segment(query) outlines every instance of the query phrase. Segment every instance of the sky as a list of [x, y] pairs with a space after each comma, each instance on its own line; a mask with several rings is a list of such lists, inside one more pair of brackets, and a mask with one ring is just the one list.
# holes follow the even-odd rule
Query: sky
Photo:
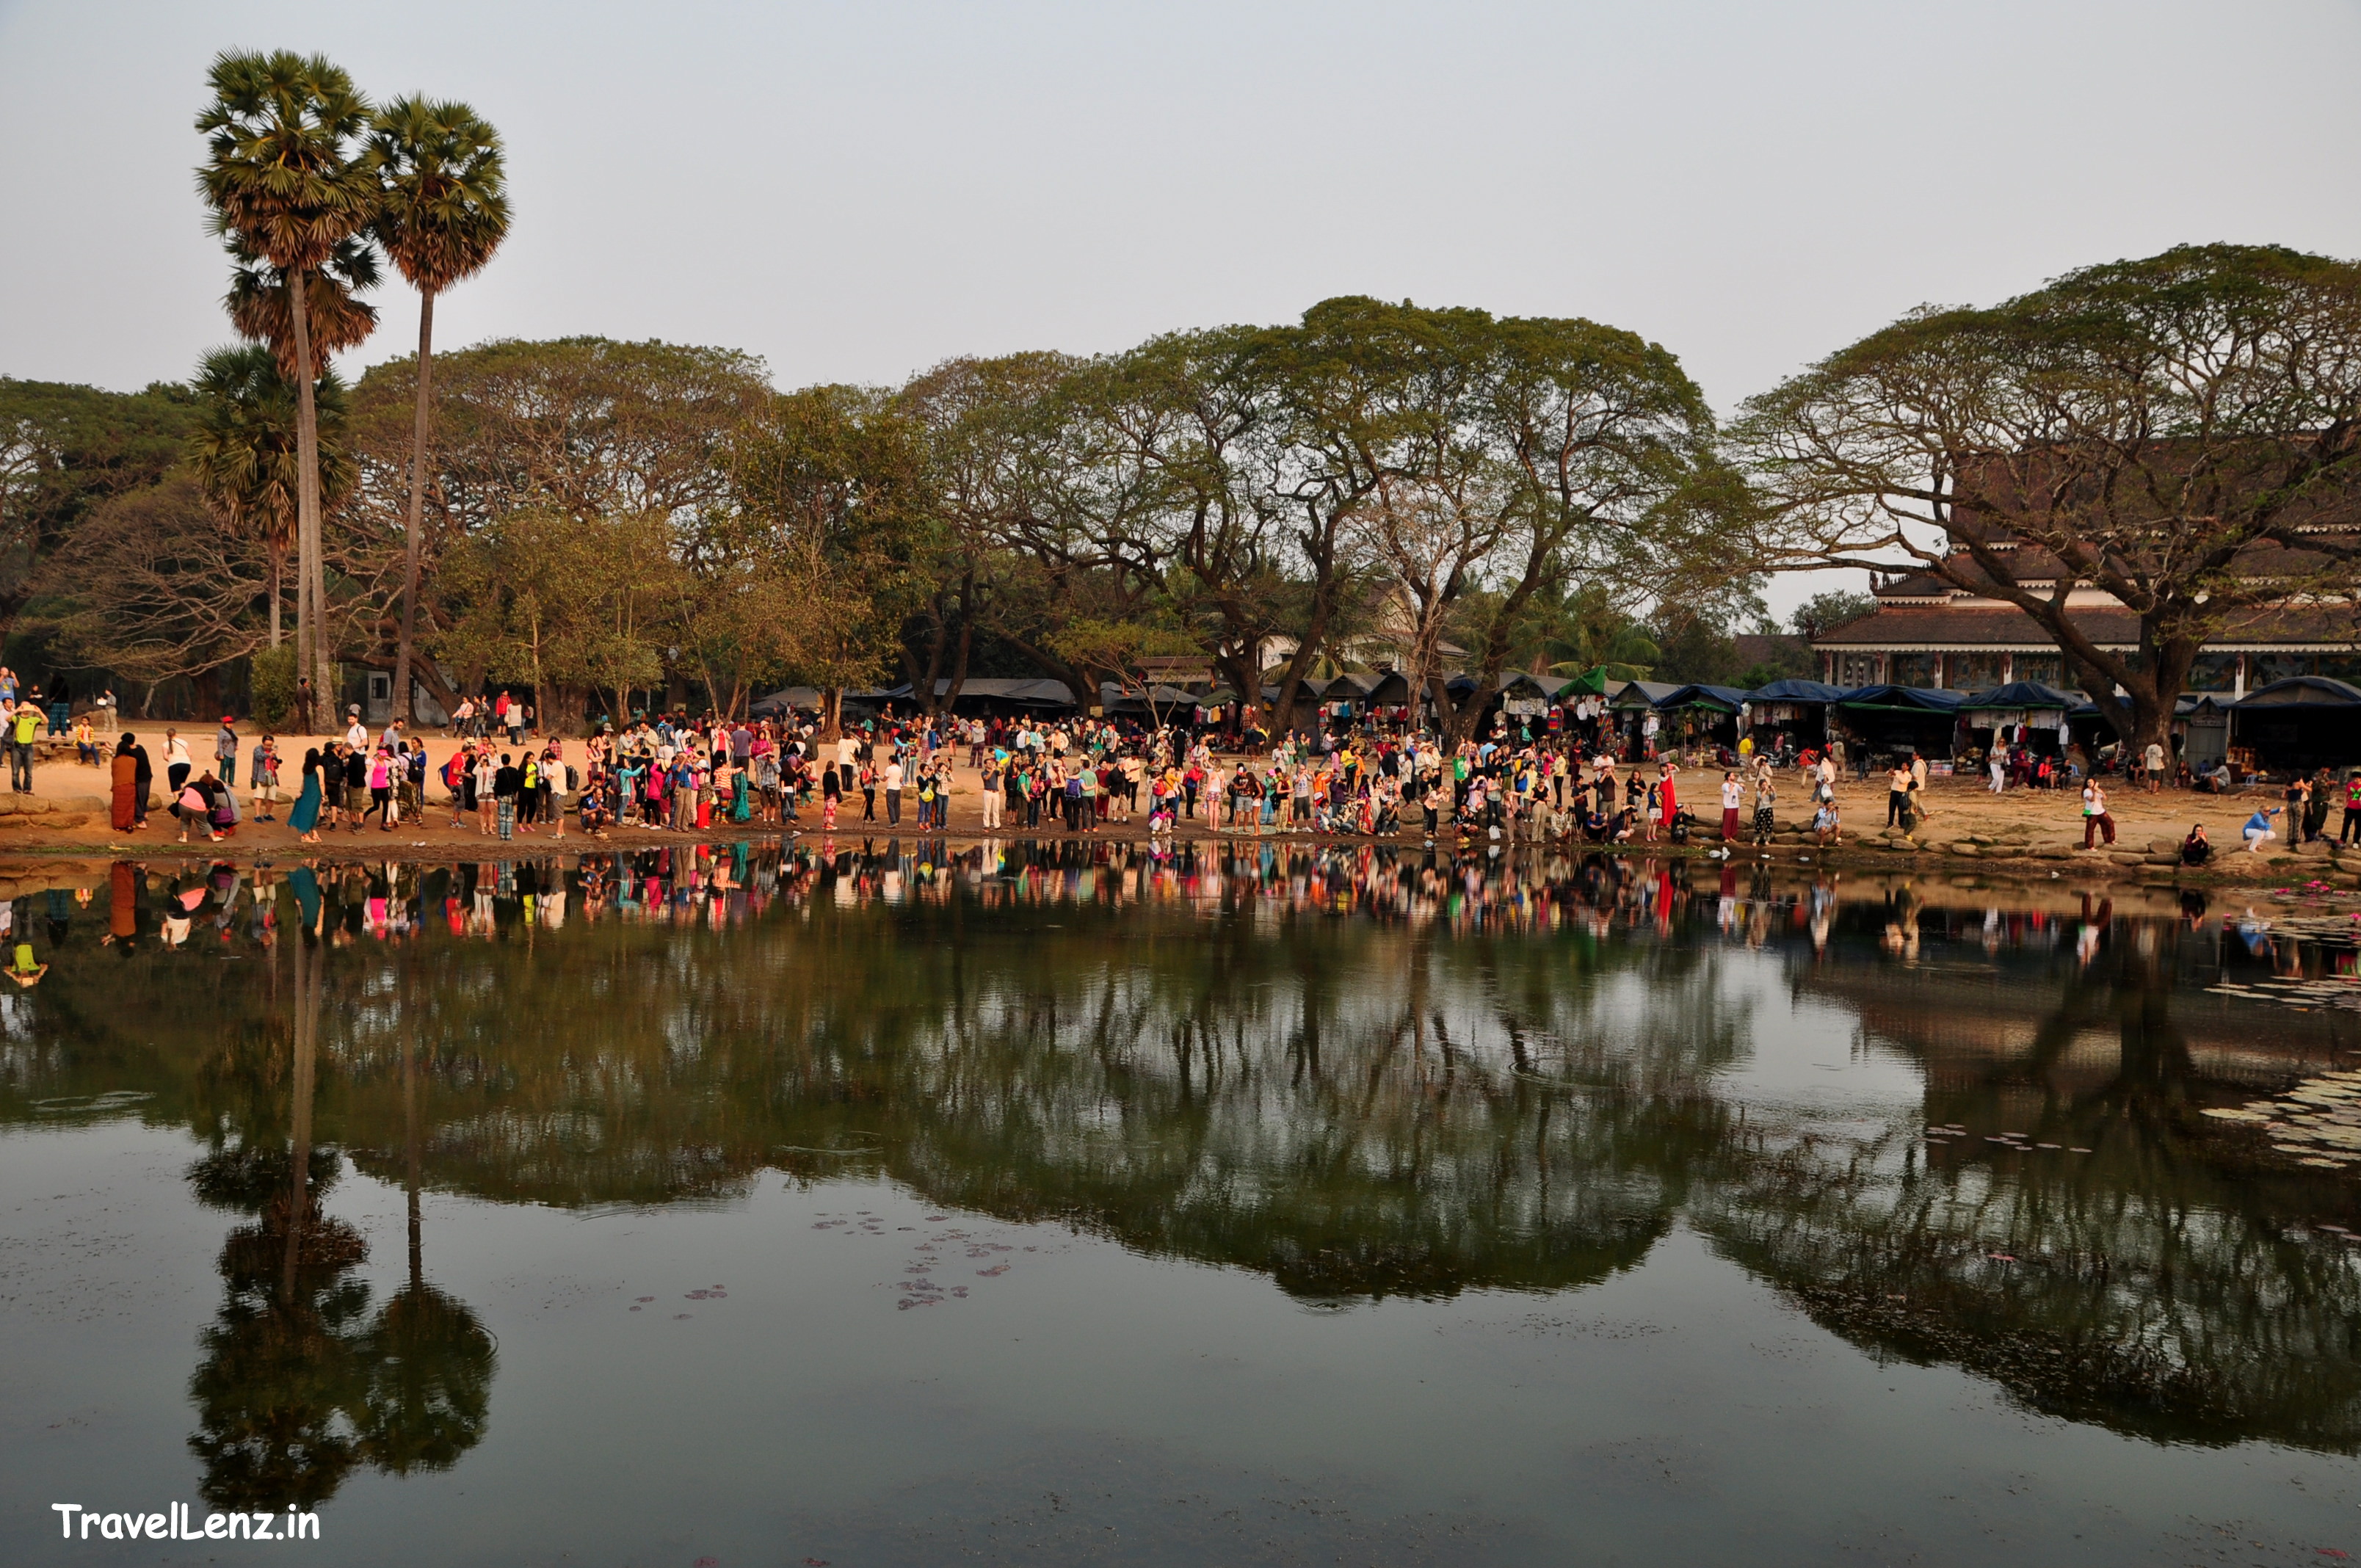
[[[324, 51], [377, 98], [418, 92], [466, 100], [500, 128], [508, 148], [513, 231], [489, 269], [437, 302], [436, 345], [580, 334], [728, 345], [760, 355], [778, 384], [895, 382], [955, 354], [1115, 351], [1166, 329], [1291, 320], [1318, 300], [1348, 293], [1609, 322], [1670, 346], [1721, 412], [1920, 303], [1993, 303], [2075, 267], [2220, 239], [2360, 257], [2361, 0], [1929, 5], [1485, 3], [838, 4], [276, 4], [0, 0], [0, 374], [126, 389], [183, 376], [230, 332], [219, 304], [227, 272], [193, 185], [207, 63], [225, 48]], [[380, 328], [345, 370], [415, 350], [416, 301], [400, 285], [379, 291]], [[1777, 608], [1830, 582], [1795, 577], [1774, 587]]]

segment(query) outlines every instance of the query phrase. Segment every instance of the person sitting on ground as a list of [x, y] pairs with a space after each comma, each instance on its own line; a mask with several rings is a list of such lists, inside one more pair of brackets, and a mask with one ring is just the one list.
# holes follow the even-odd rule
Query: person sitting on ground
[[2211, 858], [2211, 847], [2202, 823], [2194, 824], [2180, 847], [2180, 856], [2182, 865], [2194, 867], [2205, 865]]
[[2248, 851], [2259, 854], [2263, 847], [2276, 837], [2270, 819], [2279, 814], [2280, 807], [2261, 806], [2247, 820], [2243, 828], [2245, 846]]

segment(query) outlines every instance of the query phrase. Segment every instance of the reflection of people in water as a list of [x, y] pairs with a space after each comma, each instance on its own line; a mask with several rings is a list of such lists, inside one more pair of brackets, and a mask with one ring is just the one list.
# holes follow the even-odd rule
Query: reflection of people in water
[[49, 965], [36, 961], [33, 948], [29, 941], [19, 940], [13, 947], [11, 959], [5, 970], [7, 976], [22, 989], [28, 989], [38, 982], [49, 971]]

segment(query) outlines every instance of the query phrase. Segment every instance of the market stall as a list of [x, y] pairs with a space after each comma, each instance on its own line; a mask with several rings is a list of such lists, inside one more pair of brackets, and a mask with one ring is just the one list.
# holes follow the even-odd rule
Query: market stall
[[1970, 694], [1955, 690], [1876, 685], [1848, 690], [1831, 707], [1833, 718], [1860, 739], [1863, 761], [1910, 755], [1949, 760], [1958, 748], [1960, 713]]
[[1752, 736], [1757, 754], [1797, 754], [1824, 748], [1828, 740], [1828, 707], [1845, 695], [1843, 688], [1803, 678], [1784, 678], [1745, 694], [1743, 715], [1746, 731]]
[[2268, 685], [2231, 706], [2231, 759], [2256, 769], [2282, 773], [2361, 765], [2361, 688], [2324, 676], [2301, 676]]

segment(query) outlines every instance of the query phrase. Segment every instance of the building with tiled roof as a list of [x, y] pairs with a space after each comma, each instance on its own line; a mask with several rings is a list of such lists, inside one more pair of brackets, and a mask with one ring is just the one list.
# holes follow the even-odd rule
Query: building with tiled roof
[[[1928, 571], [1907, 569], [1872, 577], [1876, 609], [1811, 639], [1826, 682], [1846, 687], [1875, 684], [1979, 691], [2018, 680], [2057, 686], [2077, 685], [2053, 637], [2034, 619], [2004, 599], [1971, 592]], [[2356, 649], [2355, 611], [2351, 606], [2290, 604], [2257, 611], [2209, 643], [2190, 674], [2188, 689], [2241, 695], [2274, 681], [2305, 674], [2361, 682], [2361, 649]], [[2112, 652], [2136, 652], [2139, 617], [2103, 589], [2082, 587], [2070, 590], [2067, 615], [2094, 643]], [[2048, 553], [2029, 551], [2010, 560], [2020, 586], [2053, 588], [2058, 566]], [[2274, 573], [2284, 552], [2269, 551], [2241, 565], [2256, 573]]]

